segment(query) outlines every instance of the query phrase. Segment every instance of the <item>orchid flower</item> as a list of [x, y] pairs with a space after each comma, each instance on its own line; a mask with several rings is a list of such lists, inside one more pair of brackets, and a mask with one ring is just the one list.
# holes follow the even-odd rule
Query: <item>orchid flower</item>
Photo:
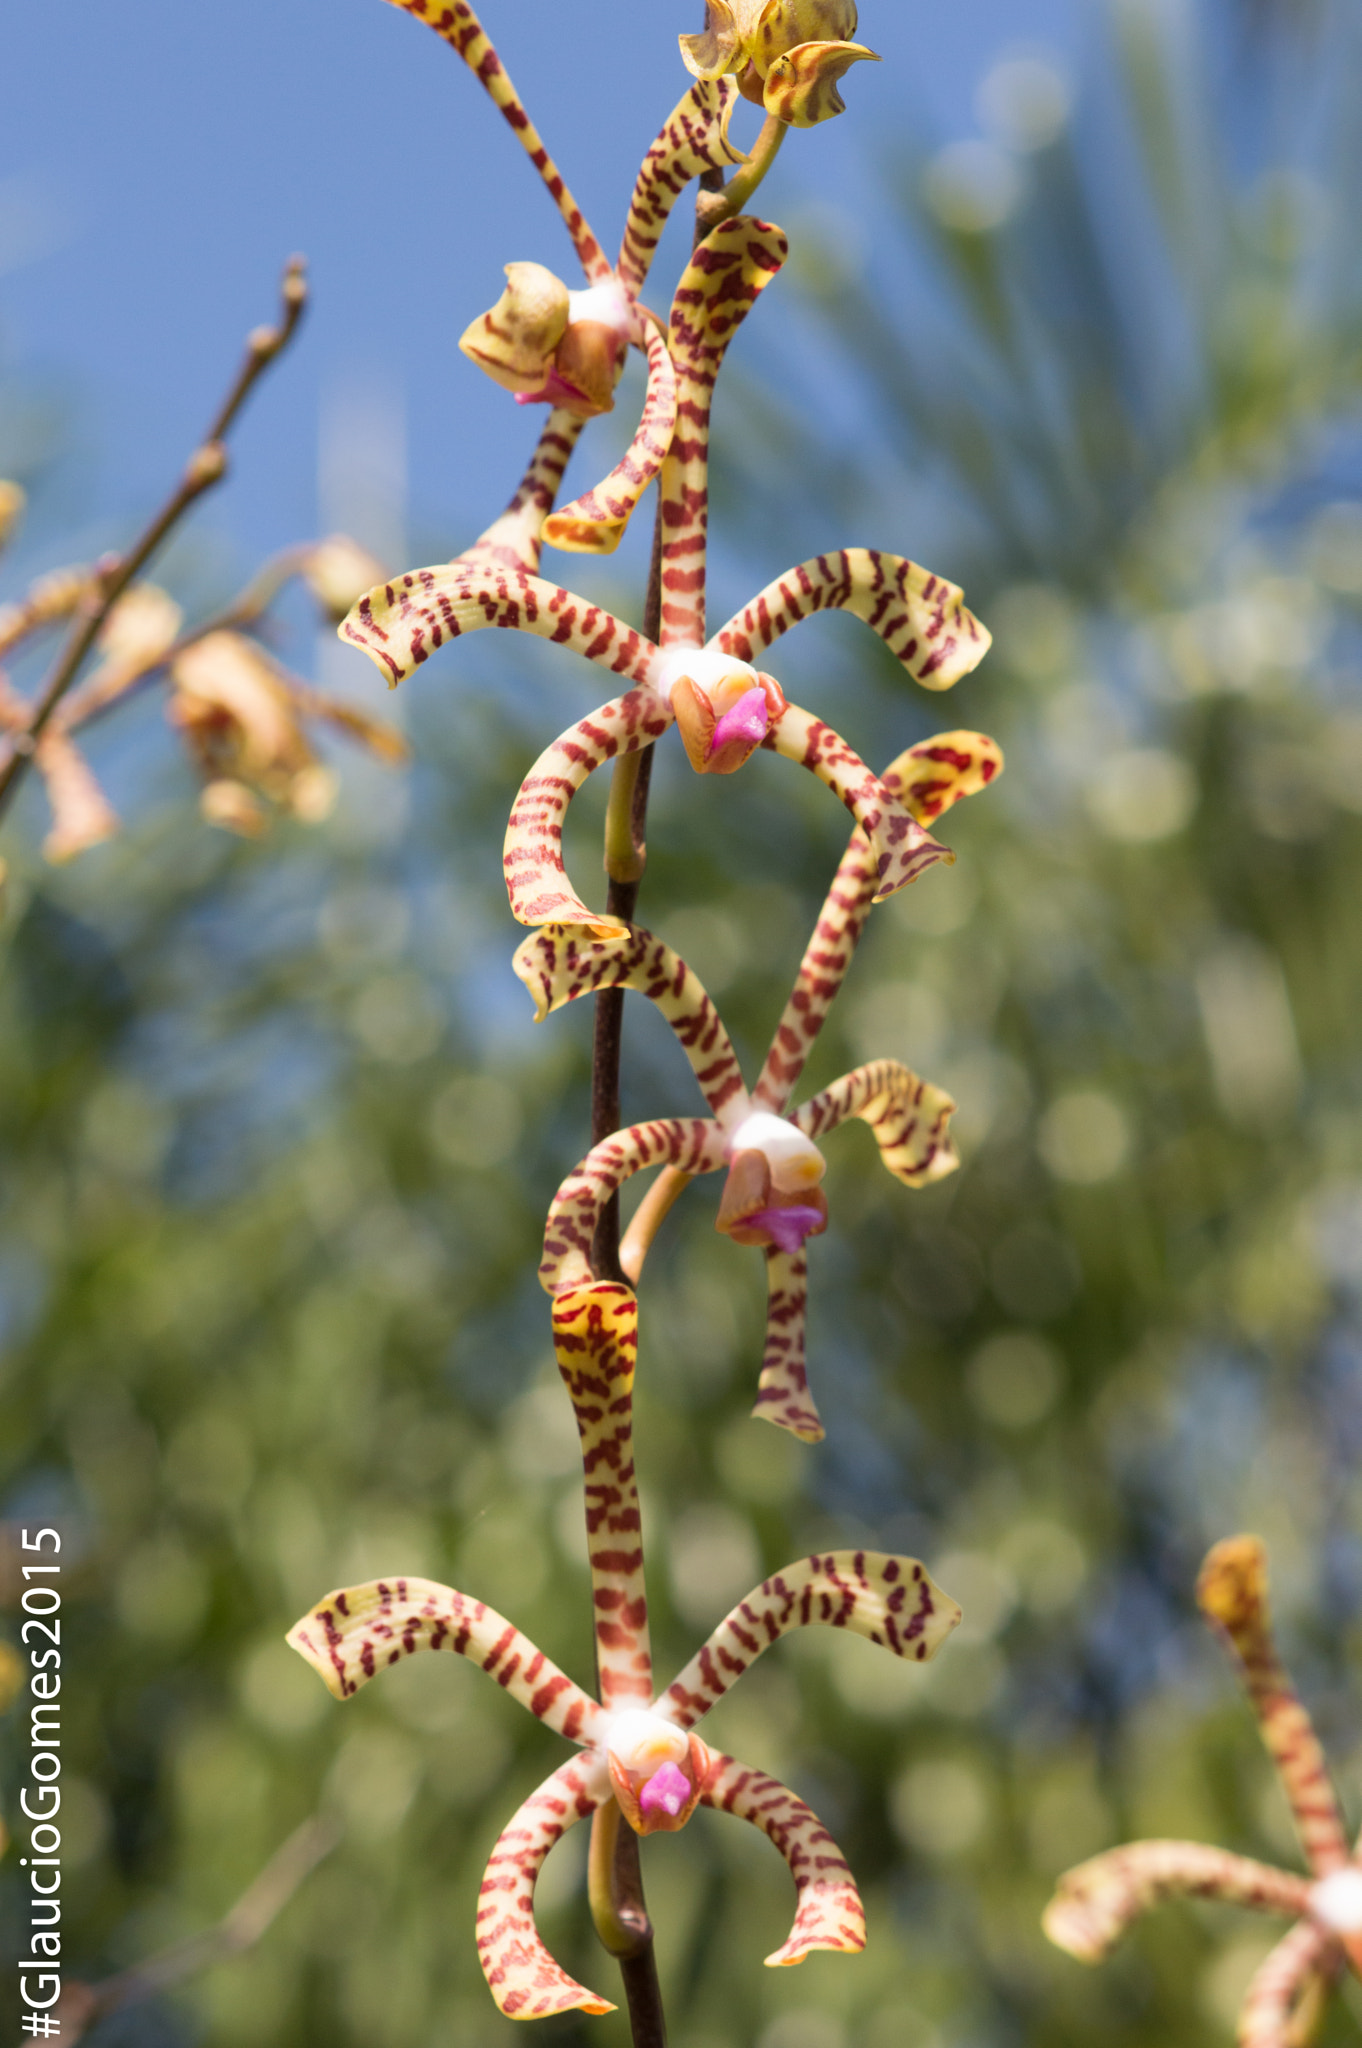
[[1362, 1843], [1350, 1850], [1345, 1822], [1316, 1733], [1278, 1655], [1269, 1621], [1265, 1546], [1255, 1535], [1223, 1540], [1208, 1553], [1198, 1581], [1197, 1599], [1203, 1613], [1234, 1657], [1292, 1812], [1310, 1875], [1306, 1877], [1193, 1841], [1141, 1841], [1104, 1853], [1064, 1874], [1044, 1917], [1044, 1929], [1054, 1943], [1085, 1962], [1100, 1962], [1143, 1911], [1169, 1897], [1214, 1898], [1291, 1918], [1296, 1924], [1271, 1951], [1248, 1987], [1237, 2033], [1241, 2048], [1296, 2048], [1328, 1989], [1346, 1965], [1362, 1974]]
[[927, 1661], [958, 1623], [961, 1611], [914, 1559], [861, 1551], [831, 1552], [801, 1560], [768, 1578], [730, 1612], [668, 1688], [654, 1695], [640, 1513], [633, 1449], [632, 1400], [637, 1344], [637, 1300], [627, 1286], [590, 1282], [562, 1293], [554, 1303], [554, 1350], [576, 1414], [581, 1443], [600, 1697], [591, 1697], [502, 1616], [465, 1594], [422, 1579], [392, 1578], [331, 1593], [287, 1637], [340, 1700], [351, 1696], [380, 1670], [422, 1649], [447, 1648], [472, 1659], [534, 1716], [579, 1746], [580, 1753], [553, 1773], [513, 1816], [493, 1849], [481, 1890], [476, 1945], [496, 2005], [509, 2018], [528, 2020], [577, 2009], [598, 2015], [613, 2009], [607, 2000], [573, 1980], [549, 1955], [534, 1926], [534, 1888], [546, 1854], [570, 1827], [613, 1802], [639, 1835], [682, 1828], [700, 1805], [735, 1814], [763, 1830], [786, 1860], [796, 1886], [797, 1912], [789, 1939], [766, 1960], [768, 1967], [796, 1965], [815, 1949], [857, 1952], [865, 1943], [864, 1913], [849, 1867], [812, 1811], [776, 1779], [708, 1748], [693, 1729], [761, 1653], [790, 1629], [817, 1624], [850, 1629], [907, 1661]]
[[647, 358], [647, 387], [643, 412], [631, 445], [609, 476], [548, 521], [542, 538], [563, 551], [609, 554], [617, 547], [640, 496], [660, 470], [675, 425], [677, 398], [674, 371], [660, 323], [638, 300], [658, 241], [674, 203], [691, 178], [746, 162], [745, 154], [727, 139], [739, 87], [729, 78], [700, 78], [675, 108], [644, 159], [629, 207], [620, 257], [612, 267], [538, 135], [489, 38], [470, 5], [439, 5], [436, 0], [392, 0], [436, 30], [467, 64], [521, 140], [564, 222], [585, 276], [585, 288], [574, 292], [542, 264], [516, 262], [506, 266], [507, 287], [497, 304], [471, 324], [459, 343], [464, 353], [521, 403], [546, 402], [581, 421], [612, 409], [614, 389], [629, 345], [640, 349]]
[[804, 128], [845, 111], [836, 83], [856, 60], [880, 61], [876, 53], [848, 40], [858, 26], [855, 0], [706, 0], [706, 25], [703, 33], [679, 37], [682, 59], [697, 79], [708, 80], [736, 73], [741, 93], [785, 124]]
[[671, 443], [662, 478], [662, 632], [659, 646], [602, 608], [529, 574], [456, 562], [399, 576], [364, 596], [341, 627], [341, 635], [365, 650], [395, 686], [448, 640], [492, 626], [527, 632], [571, 648], [634, 685], [570, 728], [534, 763], [513, 804], [503, 859], [513, 914], [523, 923], [586, 925], [601, 937], [621, 932], [620, 920], [592, 912], [568, 883], [562, 859], [562, 827], [570, 799], [597, 766], [654, 742], [677, 722], [691, 762], [703, 772], [732, 773], [761, 745], [791, 758], [823, 780], [851, 812], [875, 851], [880, 899], [915, 879], [928, 864], [949, 857], [836, 731], [786, 699], [776, 680], [752, 667], [751, 658], [816, 610], [843, 609], [867, 622], [917, 681], [934, 690], [948, 688], [978, 663], [990, 641], [956, 587], [902, 558], [859, 548], [816, 557], [778, 577], [706, 642], [704, 600], [709, 408], [715, 378], [732, 334], [785, 257], [784, 236], [764, 223], [740, 217], [721, 224], [698, 248], [677, 289], [670, 329], [683, 428]]
[[[593, 1148], [553, 1198], [546, 1225], [540, 1283], [555, 1297], [582, 1287], [591, 1277], [591, 1246], [601, 1208], [628, 1178], [653, 1165], [664, 1169], [624, 1242], [624, 1269], [636, 1280], [652, 1231], [691, 1177], [727, 1168], [716, 1227], [737, 1242], [764, 1248], [768, 1275], [768, 1332], [754, 1413], [812, 1443], [821, 1440], [824, 1428], [808, 1390], [805, 1351], [807, 1288], [806, 1239], [826, 1229], [827, 1207], [820, 1185], [826, 1163], [814, 1141], [850, 1117], [869, 1123], [887, 1169], [906, 1186], [923, 1186], [953, 1171], [959, 1161], [947, 1133], [952, 1098], [892, 1060], [875, 1061], [841, 1077], [790, 1115], [787, 1104], [851, 961], [878, 887], [878, 864], [871, 840], [858, 828], [839, 866], [756, 1086], [749, 1094], [730, 1038], [698, 978], [665, 943], [637, 926], [604, 943], [587, 928], [538, 932], [520, 946], [513, 962], [542, 1019], [569, 1001], [606, 987], [635, 988], [650, 997], [675, 1031], [712, 1113], [709, 1119], [661, 1119], [617, 1132]], [[916, 821], [934, 820], [961, 798], [988, 786], [1003, 765], [999, 748], [983, 734], [952, 731], [909, 749], [887, 769], [882, 784]]]

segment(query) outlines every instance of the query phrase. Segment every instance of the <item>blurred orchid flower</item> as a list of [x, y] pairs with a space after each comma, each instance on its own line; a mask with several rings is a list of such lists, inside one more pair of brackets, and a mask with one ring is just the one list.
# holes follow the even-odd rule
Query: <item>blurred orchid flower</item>
[[846, 110], [836, 85], [851, 64], [863, 60], [879, 61], [876, 52], [848, 40], [858, 27], [855, 0], [706, 0], [705, 31], [678, 38], [684, 63], [698, 79], [707, 80], [736, 73], [741, 93], [788, 125], [807, 128]]
[[1233, 1655], [1292, 1812], [1310, 1875], [1305, 1878], [1208, 1845], [1177, 1841], [1141, 1841], [1096, 1856], [1062, 1876], [1042, 1922], [1052, 1942], [1084, 1962], [1101, 1962], [1141, 1913], [1168, 1897], [1214, 1898], [1291, 1918], [1296, 1923], [1261, 1964], [1246, 1993], [1237, 2031], [1241, 2048], [1296, 2048], [1311, 2037], [1329, 1989], [1346, 1964], [1362, 1974], [1362, 1844], [1350, 1849], [1344, 1819], [1311, 1718], [1296, 1695], [1275, 1646], [1268, 1613], [1266, 1548], [1256, 1536], [1243, 1535], [1215, 1545], [1205, 1560], [1196, 1588], [1200, 1609]]
[[476, 1943], [492, 1996], [505, 2016], [525, 2021], [577, 2009], [598, 2015], [613, 2009], [607, 2000], [573, 1980], [550, 1956], [534, 1927], [534, 1889], [545, 1855], [570, 1827], [614, 1802], [639, 1834], [680, 1829], [700, 1805], [735, 1814], [763, 1830], [786, 1860], [796, 1885], [797, 1911], [789, 1939], [766, 1960], [769, 1967], [796, 1965], [815, 1949], [859, 1951], [865, 1943], [864, 1913], [849, 1867], [813, 1812], [778, 1781], [706, 1746], [693, 1729], [763, 1651], [790, 1629], [818, 1624], [852, 1630], [908, 1662], [927, 1661], [957, 1624], [961, 1611], [914, 1559], [867, 1552], [833, 1552], [801, 1560], [763, 1582], [725, 1618], [669, 1687], [654, 1695], [640, 1513], [633, 1452], [632, 1397], [637, 1345], [637, 1301], [629, 1287], [589, 1281], [554, 1300], [554, 1350], [576, 1414], [583, 1457], [587, 1543], [592, 1579], [600, 1700], [591, 1697], [502, 1616], [464, 1594], [425, 1580], [396, 1578], [332, 1592], [287, 1637], [340, 1700], [349, 1697], [380, 1670], [423, 1648], [447, 1648], [472, 1659], [535, 1717], [580, 1746], [581, 1753], [553, 1773], [514, 1815], [494, 1847], [481, 1888]]
[[166, 713], [180, 733], [205, 780], [200, 806], [207, 821], [248, 836], [259, 836], [269, 824], [260, 796], [309, 824], [328, 816], [336, 796], [335, 774], [318, 760], [304, 729], [305, 717], [331, 722], [393, 765], [408, 758], [405, 742], [396, 730], [290, 677], [251, 638], [221, 630], [186, 645], [169, 663], [171, 690]]
[[[652, 1000], [678, 1036], [711, 1111], [710, 1119], [665, 1119], [633, 1126], [598, 1143], [555, 1194], [546, 1225], [540, 1283], [556, 1298], [588, 1283], [593, 1235], [602, 1207], [627, 1179], [653, 1165], [664, 1170], [637, 1215], [621, 1251], [625, 1271], [636, 1280], [652, 1234], [676, 1196], [695, 1175], [727, 1169], [716, 1227], [739, 1243], [761, 1246], [767, 1258], [769, 1320], [755, 1413], [812, 1443], [825, 1433], [808, 1388], [805, 1354], [807, 1287], [806, 1240], [826, 1229], [827, 1207], [820, 1185], [826, 1165], [815, 1141], [851, 1117], [870, 1125], [887, 1169], [906, 1186], [919, 1187], [951, 1173], [959, 1162], [947, 1130], [953, 1100], [894, 1060], [874, 1061], [838, 1079], [791, 1114], [786, 1106], [850, 963], [879, 885], [879, 863], [870, 836], [857, 829], [839, 866], [756, 1086], [749, 1094], [730, 1038], [700, 980], [666, 944], [638, 926], [603, 942], [588, 928], [537, 932], [518, 948], [513, 966], [535, 1001], [538, 1020], [567, 1003], [606, 987], [636, 988]], [[952, 731], [909, 749], [886, 770], [882, 786], [915, 822], [934, 820], [961, 798], [988, 786], [1003, 766], [998, 746], [982, 734]]]
[[[111, 839], [120, 829], [118, 818], [86, 760], [66, 731], [54, 723], [50, 725], [33, 748], [33, 760], [41, 778], [52, 814], [52, 823], [43, 843], [44, 857], [56, 865]], [[26, 743], [32, 707], [0, 671], [0, 734], [8, 734], [8, 747]]]

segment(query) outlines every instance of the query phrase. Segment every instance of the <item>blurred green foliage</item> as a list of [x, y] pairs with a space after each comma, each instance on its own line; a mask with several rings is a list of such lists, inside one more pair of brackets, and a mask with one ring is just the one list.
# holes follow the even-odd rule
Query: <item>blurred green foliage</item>
[[[867, 635], [821, 620], [782, 649], [781, 678], [877, 761], [942, 725], [984, 726], [1008, 749], [1004, 782], [948, 821], [960, 860], [877, 913], [807, 1087], [870, 1055], [898, 1055], [959, 1095], [963, 1171], [923, 1195], [896, 1190], [856, 1129], [831, 1144], [831, 1231], [812, 1248], [811, 1367], [830, 1436], [812, 1452], [749, 1420], [761, 1336], [761, 1262], [714, 1235], [712, 1187], [689, 1192], [645, 1273], [638, 1429], [657, 1655], [663, 1677], [761, 1573], [806, 1550], [857, 1541], [923, 1554], [968, 1619], [927, 1673], [822, 1630], [783, 1643], [714, 1714], [714, 1738], [806, 1795], [851, 1858], [870, 1910], [867, 1954], [763, 1973], [792, 1909], [787, 1872], [756, 1833], [706, 1813], [644, 1858], [676, 2048], [952, 2048], [1229, 2041], [1239, 1994], [1274, 1930], [1215, 1907], [1165, 1907], [1098, 1973], [1047, 1948], [1037, 1915], [1059, 1870], [1133, 1834], [1184, 1834], [1290, 1862], [1288, 1817], [1232, 1677], [1193, 1615], [1190, 1586], [1204, 1545], [1242, 1525], [1268, 1538], [1286, 1647], [1358, 1821], [1362, 1572], [1362, 935], [1355, 907], [1362, 824], [1359, 28], [1344, 9], [1177, 12], [1121, 0], [1073, 109], [1044, 65], [993, 75], [977, 142], [885, 159], [885, 212], [867, 246], [820, 201], [797, 224], [798, 280], [720, 412], [728, 593], [840, 539], [901, 547], [965, 583], [997, 645], [949, 701], [912, 700]], [[125, 840], [56, 875], [20, 855], [5, 917], [1, 1423], [8, 1517], [59, 1517], [68, 1537], [65, 1840], [70, 1966], [94, 1977], [210, 1921], [317, 1804], [340, 1812], [347, 1835], [256, 1951], [169, 2003], [105, 2023], [103, 2040], [481, 2046], [515, 2038], [484, 1993], [471, 1940], [476, 1889], [494, 1836], [561, 1747], [457, 1659], [419, 1659], [339, 1709], [281, 1641], [324, 1588], [384, 1571], [422, 1572], [488, 1598], [583, 1680], [590, 1647], [575, 1445], [533, 1265], [546, 1200], [585, 1147], [587, 1015], [530, 1027], [494, 852], [518, 776], [591, 685], [481, 642], [427, 670], [408, 700], [420, 764], [406, 786], [351, 760], [334, 822], [243, 847], [202, 831], [145, 706], [116, 742], [139, 803]], [[844, 835], [825, 795], [763, 755], [733, 784], [660, 762], [643, 913], [698, 967], [753, 1066], [772, 1027]], [[615, 1988], [585, 1914], [581, 1830], [551, 1858], [540, 1888], [545, 1938], [585, 1982]], [[693, 1111], [690, 1078], [665, 1029], [631, 998], [627, 1115]], [[600, 792], [575, 806], [573, 872], [595, 868]], [[620, 2017], [545, 2023], [545, 2039], [624, 2043]]]

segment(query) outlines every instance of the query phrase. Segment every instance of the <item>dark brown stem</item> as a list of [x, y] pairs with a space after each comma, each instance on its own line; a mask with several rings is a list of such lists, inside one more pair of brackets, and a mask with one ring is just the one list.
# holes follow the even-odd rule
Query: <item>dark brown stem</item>
[[[593, 1147], [621, 1127], [620, 1083], [624, 990], [606, 989], [596, 994], [592, 1068], [591, 1143]], [[654, 749], [651, 744], [639, 754], [617, 762], [613, 774], [620, 778], [626, 770], [633, 780], [630, 820], [632, 847], [631, 876], [608, 874], [607, 911], [627, 922], [633, 922], [645, 859], [647, 811]], [[592, 1260], [596, 1277], [621, 1282], [626, 1278], [619, 1264], [620, 1227], [618, 1194], [603, 1206], [593, 1239]], [[660, 634], [661, 604], [661, 504], [654, 525], [653, 545], [643, 623], [644, 634], [656, 643]], [[607, 864], [611, 853], [607, 838]]]
[[292, 258], [284, 271], [281, 318], [276, 326], [256, 328], [248, 338], [243, 362], [203, 441], [191, 457], [177, 486], [130, 550], [98, 563], [77, 610], [70, 634], [40, 690], [27, 728], [13, 739], [13, 753], [0, 771], [0, 817], [33, 757], [39, 739], [84, 662], [114, 604], [193, 503], [227, 473], [227, 455], [223, 440], [259, 376], [290, 341], [306, 304], [307, 292], [302, 258]]
[[666, 2048], [666, 2026], [656, 1966], [653, 1930], [644, 1899], [640, 1865], [639, 1838], [611, 1801], [616, 1819], [602, 1844], [609, 1857], [609, 1908], [602, 1925], [598, 1917], [598, 1931], [618, 1961], [624, 1986], [634, 2048]]

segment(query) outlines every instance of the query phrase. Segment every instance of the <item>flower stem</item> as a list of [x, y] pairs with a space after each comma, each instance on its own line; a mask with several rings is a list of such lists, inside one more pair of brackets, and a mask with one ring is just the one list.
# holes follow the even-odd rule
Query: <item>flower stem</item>
[[755, 145], [747, 161], [726, 184], [703, 192], [697, 198], [697, 228], [701, 236], [708, 234], [723, 221], [739, 213], [761, 183], [773, 164], [785, 137], [788, 125], [772, 114], [767, 114]]
[[[646, 859], [646, 819], [654, 748], [650, 746], [615, 762], [607, 811], [605, 861], [608, 879], [607, 911], [632, 923]], [[620, 1079], [624, 991], [615, 987], [596, 994], [592, 1070], [591, 1142], [593, 1146], [616, 1131], [621, 1124]], [[619, 1202], [617, 1194], [602, 1208], [593, 1241], [592, 1262], [597, 1278], [622, 1282], [625, 1277], [619, 1263]], [[661, 601], [661, 506], [654, 525], [653, 549], [643, 620], [644, 635], [656, 642], [660, 633]]]
[[637, 1834], [624, 1820], [617, 1802], [612, 1798], [596, 1811], [592, 1821], [588, 1868], [588, 1898], [598, 1938], [619, 1963], [629, 2012], [634, 2048], [666, 2048], [665, 2018], [661, 2004], [653, 1944], [653, 1932], [643, 1895]]

